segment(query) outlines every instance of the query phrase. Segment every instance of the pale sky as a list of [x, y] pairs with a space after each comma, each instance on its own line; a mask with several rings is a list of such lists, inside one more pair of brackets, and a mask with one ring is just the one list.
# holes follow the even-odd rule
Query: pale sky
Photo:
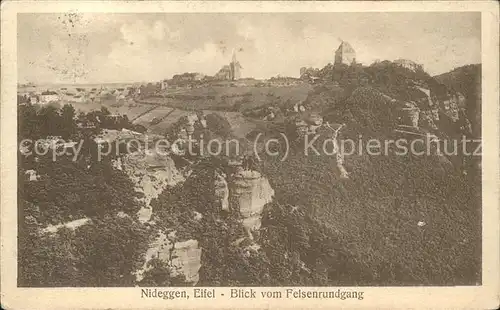
[[334, 61], [334, 53], [341, 39], [350, 43], [357, 53], [357, 61], [369, 66], [374, 60], [394, 60], [400, 58], [410, 59], [424, 65], [424, 69], [432, 75], [442, 73], [463, 65], [481, 62], [480, 13], [435, 13], [265, 13], [239, 14], [231, 13], [155, 14], [151, 13], [127, 14], [18, 14], [18, 78], [20, 83], [95, 83], [157, 81], [182, 72], [197, 72], [212, 75], [222, 66], [230, 61], [233, 49], [237, 51], [237, 57], [243, 67], [242, 77], [268, 78], [277, 75], [298, 77], [300, 67], [309, 66], [321, 68]]

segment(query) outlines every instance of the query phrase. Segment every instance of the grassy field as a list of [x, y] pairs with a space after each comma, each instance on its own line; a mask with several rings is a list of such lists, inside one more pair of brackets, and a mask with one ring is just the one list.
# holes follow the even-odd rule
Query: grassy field
[[295, 86], [273, 87], [267, 87], [245, 86], [237, 87], [207, 86], [173, 94], [166, 98], [154, 97], [142, 99], [142, 102], [153, 104], [159, 104], [186, 110], [213, 110], [240, 111], [271, 103], [277, 100], [284, 101], [290, 101], [291, 105], [306, 99], [308, 94], [313, 88], [308, 84], [301, 84]]

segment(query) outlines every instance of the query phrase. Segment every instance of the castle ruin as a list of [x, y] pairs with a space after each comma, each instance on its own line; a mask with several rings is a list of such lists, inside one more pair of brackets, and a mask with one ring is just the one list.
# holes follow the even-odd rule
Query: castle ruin
[[355, 62], [356, 57], [356, 53], [355, 51], [349, 43], [345, 41], [342, 41], [335, 53], [335, 59], [334, 63], [335, 65], [342, 64], [350, 65], [354, 62]]

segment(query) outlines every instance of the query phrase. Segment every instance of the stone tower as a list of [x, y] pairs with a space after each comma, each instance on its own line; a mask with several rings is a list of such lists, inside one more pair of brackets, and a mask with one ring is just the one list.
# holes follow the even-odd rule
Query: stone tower
[[230, 67], [230, 80], [236, 80], [241, 78], [241, 70], [242, 68], [239, 62], [237, 61], [235, 52], [233, 50], [232, 62], [231, 60]]
[[348, 42], [342, 41], [335, 53], [335, 60], [334, 65], [341, 64], [351, 65], [353, 61], [355, 61], [356, 57], [356, 53], [355, 51]]

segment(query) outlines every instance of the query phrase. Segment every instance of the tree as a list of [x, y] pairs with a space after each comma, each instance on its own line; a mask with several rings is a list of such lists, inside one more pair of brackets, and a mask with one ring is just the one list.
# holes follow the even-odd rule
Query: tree
[[76, 126], [74, 118], [75, 118], [75, 110], [73, 106], [68, 104], [65, 104], [61, 109], [61, 127], [60, 134], [63, 139], [68, 139], [74, 135], [76, 130]]

